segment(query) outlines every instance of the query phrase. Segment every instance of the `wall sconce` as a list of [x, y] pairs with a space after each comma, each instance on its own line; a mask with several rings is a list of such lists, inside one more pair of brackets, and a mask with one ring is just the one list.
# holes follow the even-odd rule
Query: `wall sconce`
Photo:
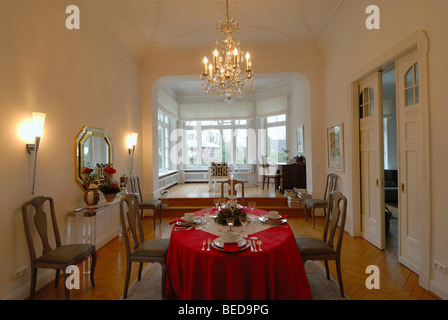
[[37, 155], [41, 138], [42, 137], [45, 121], [46, 114], [45, 113], [33, 112], [32, 115], [33, 118], [32, 123], [32, 130], [33, 134], [32, 134], [35, 138], [35, 143], [33, 144], [28, 144], [26, 145], [28, 153], [31, 154], [35, 153], [34, 160], [33, 184], [32, 194], [34, 194], [35, 184], [36, 169], [37, 159]]
[[132, 175], [133, 161], [135, 151], [135, 147], [137, 142], [138, 133], [134, 132], [132, 134], [128, 136], [127, 141], [127, 146], [130, 154], [132, 155], [131, 158], [130, 175]]

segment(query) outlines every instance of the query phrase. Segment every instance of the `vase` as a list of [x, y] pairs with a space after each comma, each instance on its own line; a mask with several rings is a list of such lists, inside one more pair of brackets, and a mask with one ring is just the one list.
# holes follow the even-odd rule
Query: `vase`
[[111, 202], [114, 201], [115, 197], [116, 197], [117, 193], [112, 193], [114, 194], [103, 194], [105, 199], [106, 199], [107, 202]]
[[83, 196], [84, 201], [86, 204], [86, 208], [89, 209], [96, 209], [99, 201], [100, 195], [98, 189], [94, 183], [91, 183], [88, 187]]

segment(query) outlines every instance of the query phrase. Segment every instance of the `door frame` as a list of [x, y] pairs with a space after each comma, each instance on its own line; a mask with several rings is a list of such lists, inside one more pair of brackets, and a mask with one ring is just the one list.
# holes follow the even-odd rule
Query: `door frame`
[[421, 242], [420, 255], [421, 259], [420, 264], [419, 281], [419, 285], [427, 290], [429, 289], [431, 264], [430, 259], [431, 246], [430, 239], [431, 215], [431, 204], [430, 199], [431, 189], [430, 179], [431, 175], [430, 168], [429, 96], [428, 67], [429, 38], [424, 31], [418, 30], [404, 39], [353, 74], [350, 78], [350, 92], [351, 102], [349, 128], [350, 135], [349, 142], [353, 151], [350, 159], [352, 171], [352, 180], [350, 185], [352, 198], [351, 203], [353, 210], [352, 222], [353, 230], [353, 237], [361, 237], [361, 215], [359, 214], [361, 209], [360, 177], [359, 134], [359, 109], [358, 82], [373, 72], [383, 70], [388, 67], [396, 61], [412, 52], [417, 51], [419, 66], [419, 76], [421, 84], [420, 89], [420, 93], [422, 113], [422, 150], [421, 160], [423, 164], [422, 179], [420, 187], [421, 205], [426, 210], [420, 210], [421, 214], [420, 235]]

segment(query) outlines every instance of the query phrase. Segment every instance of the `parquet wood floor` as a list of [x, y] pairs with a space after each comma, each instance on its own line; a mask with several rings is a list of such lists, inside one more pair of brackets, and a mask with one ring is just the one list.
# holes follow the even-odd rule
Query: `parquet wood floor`
[[[342, 269], [345, 292], [352, 300], [432, 300], [440, 298], [429, 292], [418, 286], [418, 276], [405, 267], [398, 263], [398, 258], [394, 250], [381, 251], [376, 248], [361, 238], [353, 238], [346, 234], [343, 241], [342, 254]], [[81, 281], [81, 289], [71, 291], [71, 300], [116, 300], [122, 297], [126, 264], [124, 242], [121, 237], [117, 237], [98, 251], [97, 267], [95, 273], [96, 288], [92, 288], [88, 276], [83, 274]], [[296, 214], [288, 212], [290, 216], [289, 222], [295, 235], [321, 237], [324, 219], [316, 218], [316, 228], [312, 229], [312, 224], [310, 219], [306, 223], [302, 213], [299, 208]], [[159, 238], [169, 238], [172, 227], [169, 223], [178, 213], [172, 213], [168, 211], [163, 218], [161, 225], [158, 221], [154, 231], [151, 217], [145, 217], [143, 221], [146, 239]], [[54, 288], [53, 283], [46, 286], [36, 293], [36, 300], [64, 300], [64, 294], [62, 280], [58, 288]], [[368, 290], [364, 284], [368, 275], [365, 272], [367, 266], [373, 264], [378, 265], [381, 273], [379, 290]], [[337, 280], [335, 264], [330, 262], [331, 276]], [[131, 277], [131, 283], [136, 279], [138, 267], [134, 266]]]

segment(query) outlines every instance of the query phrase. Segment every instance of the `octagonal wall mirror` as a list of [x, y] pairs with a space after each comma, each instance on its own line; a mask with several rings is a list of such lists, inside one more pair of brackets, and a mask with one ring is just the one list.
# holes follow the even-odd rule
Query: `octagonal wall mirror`
[[81, 174], [85, 168], [90, 168], [94, 170], [93, 174], [96, 178], [97, 182], [100, 183], [104, 178], [104, 169], [107, 167], [113, 167], [113, 163], [114, 147], [113, 140], [108, 131], [105, 129], [84, 126], [78, 134], [75, 139], [76, 148], [75, 159], [76, 166], [75, 171], [75, 180], [85, 191], [85, 188]]

